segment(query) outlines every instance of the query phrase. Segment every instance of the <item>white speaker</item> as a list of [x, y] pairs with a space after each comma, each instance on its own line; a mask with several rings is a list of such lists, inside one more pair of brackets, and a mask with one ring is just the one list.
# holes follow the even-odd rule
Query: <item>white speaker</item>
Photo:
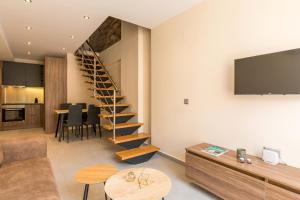
[[264, 147], [263, 151], [263, 155], [262, 155], [264, 162], [274, 165], [276, 165], [281, 162], [280, 153], [280, 151], [278, 150], [273, 149], [265, 147]]

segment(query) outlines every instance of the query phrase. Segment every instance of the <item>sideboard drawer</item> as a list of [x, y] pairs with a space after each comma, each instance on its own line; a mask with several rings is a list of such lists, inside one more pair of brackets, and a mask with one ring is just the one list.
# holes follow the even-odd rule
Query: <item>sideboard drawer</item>
[[300, 195], [291, 191], [284, 189], [268, 183], [266, 183], [266, 200], [300, 200]]
[[219, 164], [189, 153], [186, 153], [186, 175], [193, 180], [199, 185], [208, 190], [216, 194], [220, 197], [224, 199], [233, 200], [239, 200], [243, 199], [252, 200], [261, 200], [265, 199], [265, 182], [261, 180], [226, 167]]

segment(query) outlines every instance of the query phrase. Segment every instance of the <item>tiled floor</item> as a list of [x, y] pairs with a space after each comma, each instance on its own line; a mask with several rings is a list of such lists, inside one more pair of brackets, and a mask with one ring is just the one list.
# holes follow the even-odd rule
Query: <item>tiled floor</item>
[[[80, 168], [101, 163], [112, 163], [120, 169], [135, 167], [149, 167], [161, 170], [167, 174], [172, 179], [172, 189], [169, 195], [164, 199], [169, 200], [213, 200], [217, 198], [190, 183], [186, 178], [184, 172], [184, 167], [181, 165], [175, 162], [165, 158], [159, 155], [155, 155], [149, 162], [134, 166], [120, 162], [114, 159], [113, 152], [121, 149], [120, 147], [113, 145], [106, 141], [95, 137], [88, 140], [84, 139], [83, 142], [76, 138], [72, 138], [69, 143], [64, 142], [59, 143], [52, 134], [48, 138], [48, 156], [51, 160], [58, 187], [62, 200], [77, 200], [82, 199], [83, 191], [83, 186], [75, 181], [74, 175]], [[6, 137], [12, 137], [27, 134], [44, 134], [43, 129], [29, 129], [27, 130], [10, 131], [0, 132], [0, 139]], [[94, 185], [90, 187], [89, 200], [104, 200], [103, 185]]]

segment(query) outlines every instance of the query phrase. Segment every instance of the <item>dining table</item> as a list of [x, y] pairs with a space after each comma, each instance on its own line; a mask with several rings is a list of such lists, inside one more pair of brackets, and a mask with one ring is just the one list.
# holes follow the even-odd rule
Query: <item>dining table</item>
[[[63, 128], [64, 118], [67, 114], [68, 116], [69, 110], [67, 109], [55, 109], [54, 111], [58, 116], [58, 126], [56, 130], [56, 137], [58, 133], [58, 139], [60, 143], [62, 135], [63, 131]], [[87, 113], [88, 111], [88, 109], [82, 109], [82, 113]]]

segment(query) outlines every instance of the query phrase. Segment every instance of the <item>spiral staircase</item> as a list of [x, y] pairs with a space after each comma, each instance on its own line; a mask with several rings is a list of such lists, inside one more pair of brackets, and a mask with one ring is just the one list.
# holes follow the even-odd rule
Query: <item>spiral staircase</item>
[[106, 120], [110, 123], [102, 125], [102, 128], [111, 133], [111, 137], [108, 138], [108, 141], [116, 145], [122, 146], [125, 150], [114, 153], [119, 160], [132, 164], [137, 164], [148, 161], [154, 154], [160, 150], [159, 148], [145, 142], [151, 138], [150, 133], [136, 133], [143, 123], [135, 122], [127, 122], [137, 114], [133, 112], [127, 112], [128, 108], [130, 108], [130, 104], [126, 103], [126, 96], [122, 96], [118, 87], [115, 83], [96, 52], [92, 48], [88, 41], [87, 41], [74, 53], [80, 66], [80, 70], [82, 71], [82, 76], [86, 78], [86, 83], [90, 84], [89, 90], [93, 91], [93, 98], [96, 98], [99, 103], [98, 105], [101, 109], [100, 120]]

